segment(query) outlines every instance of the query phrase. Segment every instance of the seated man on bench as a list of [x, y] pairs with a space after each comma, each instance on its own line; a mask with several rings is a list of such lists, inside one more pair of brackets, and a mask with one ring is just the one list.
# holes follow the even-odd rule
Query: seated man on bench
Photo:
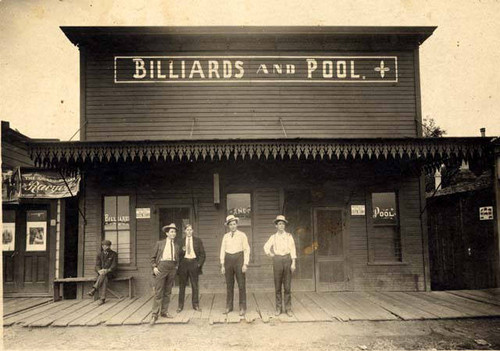
[[96, 261], [96, 265], [95, 269], [98, 274], [97, 280], [93, 286], [92, 290], [87, 294], [92, 297], [99, 290], [99, 299], [98, 305], [101, 305], [105, 303], [107, 286], [108, 280], [114, 278], [116, 272], [117, 264], [118, 260], [116, 252], [110, 249], [112, 243], [108, 240], [103, 240], [101, 244], [102, 244], [102, 250], [97, 256]]

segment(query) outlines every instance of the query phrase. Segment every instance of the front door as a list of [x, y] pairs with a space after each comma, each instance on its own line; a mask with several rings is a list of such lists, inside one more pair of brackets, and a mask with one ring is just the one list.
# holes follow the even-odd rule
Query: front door
[[[20, 293], [31, 294], [48, 293], [49, 245], [49, 222], [48, 209], [42, 207], [38, 208], [22, 208], [15, 211], [5, 211], [11, 224], [4, 219], [3, 238], [4, 247], [3, 262], [4, 266], [3, 270], [4, 278], [3, 284], [5, 293]], [[6, 247], [6, 243], [12, 239], [11, 247]]]
[[314, 257], [315, 261], [315, 271], [316, 291], [342, 291], [348, 289], [347, 282], [347, 275], [345, 257], [346, 251], [346, 242], [344, 226], [343, 213], [341, 209], [333, 208], [314, 208], [314, 240], [317, 248], [316, 248]]

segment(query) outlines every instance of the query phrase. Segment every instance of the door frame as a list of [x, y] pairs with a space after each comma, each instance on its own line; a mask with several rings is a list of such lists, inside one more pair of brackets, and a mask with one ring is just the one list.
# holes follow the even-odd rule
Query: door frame
[[[155, 207], [155, 211], [156, 217], [155, 224], [156, 222], [156, 227], [160, 232], [156, 234], [154, 242], [158, 241], [160, 236], [161, 231], [160, 224], [160, 218], [161, 218], [160, 214], [161, 210], [166, 209], [184, 208], [189, 209], [189, 219], [195, 233], [197, 232], [198, 226], [193, 219], [194, 217], [194, 209], [192, 205], [160, 205]], [[183, 235], [183, 228], [179, 228], [176, 237], [175, 241], [178, 241]], [[166, 237], [163, 235], [162, 239]]]
[[340, 211], [342, 224], [342, 260], [344, 263], [344, 281], [342, 282], [331, 284], [332, 286], [326, 289], [321, 289], [321, 285], [319, 281], [319, 262], [321, 262], [319, 258], [318, 250], [314, 250], [314, 277], [315, 291], [319, 292], [326, 291], [345, 291], [350, 290], [350, 273], [348, 255], [348, 237], [347, 222], [346, 208], [331, 206], [312, 206], [312, 213], [313, 219], [312, 223], [313, 227], [312, 232], [313, 238], [313, 242], [317, 244], [317, 230], [318, 226], [316, 213], [321, 210], [325, 210]]

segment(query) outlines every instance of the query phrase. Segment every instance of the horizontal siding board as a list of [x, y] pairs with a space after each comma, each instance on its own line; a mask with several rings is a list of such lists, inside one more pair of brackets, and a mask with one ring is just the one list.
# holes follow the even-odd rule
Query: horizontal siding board
[[[339, 54], [349, 56], [398, 56], [398, 82], [385, 84], [355, 83], [277, 83], [269, 82], [260, 84], [242, 83], [172, 84], [114, 84], [114, 55], [155, 56], [176, 55], [180, 56], [201, 55], [224, 56], [231, 52], [227, 45], [239, 51], [232, 52], [235, 56], [254, 55], [265, 55], [338, 56], [339, 52], [320, 51], [332, 45], [327, 43], [295, 41], [280, 44], [274, 40], [260, 40], [261, 47], [253, 49], [244, 45], [230, 41], [223, 45], [220, 41], [203, 41], [183, 42], [183, 52], [175, 52], [174, 48], [159, 46], [158, 51], [142, 51], [138, 49], [114, 48], [114, 52], [99, 53], [88, 49], [85, 76], [85, 116], [87, 120], [86, 131], [87, 140], [171, 140], [192, 137], [198, 139], [239, 138], [258, 138], [283, 135], [280, 118], [289, 137], [334, 138], [353, 138], [371, 135], [378, 137], [416, 136], [415, 118], [417, 113], [415, 94], [415, 70], [412, 50], [370, 52], [371, 48], [367, 47], [362, 51], [353, 50], [357, 45], [344, 44], [346, 49], [351, 46], [351, 50], [342, 50]], [[356, 67], [360, 71], [371, 68], [360, 62]], [[289, 50], [291, 43], [300, 43], [300, 49]], [[258, 66], [246, 65], [245, 70], [256, 70]]]

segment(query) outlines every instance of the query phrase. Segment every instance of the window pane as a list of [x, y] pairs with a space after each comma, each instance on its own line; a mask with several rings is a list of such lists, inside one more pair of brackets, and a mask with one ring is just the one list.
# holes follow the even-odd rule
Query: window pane
[[118, 229], [129, 229], [129, 224], [130, 220], [129, 213], [129, 197], [127, 196], [118, 196], [117, 199], [117, 213]]
[[373, 222], [373, 224], [378, 224], [397, 225], [396, 200], [396, 195], [393, 191], [388, 193], [373, 193], [372, 196]]
[[251, 226], [251, 195], [248, 193], [236, 193], [234, 194], [227, 194], [227, 215], [234, 215], [240, 219], [239, 226]]
[[118, 239], [120, 244], [125, 244], [130, 246], [131, 241], [130, 240], [130, 232], [128, 231], [119, 231], [118, 234]]
[[390, 261], [388, 262], [397, 261], [401, 261], [402, 257], [401, 250], [401, 242], [398, 227], [394, 226], [389, 226], [385, 227], [374, 227], [374, 237], [372, 238], [373, 244], [372, 244], [374, 259], [376, 261]]
[[117, 200], [115, 196], [111, 196], [109, 197], [105, 197], [104, 200], [104, 229], [107, 230], [112, 230], [117, 228], [116, 224], [117, 220], [117, 213], [116, 211], [117, 207], [116, 200]]

